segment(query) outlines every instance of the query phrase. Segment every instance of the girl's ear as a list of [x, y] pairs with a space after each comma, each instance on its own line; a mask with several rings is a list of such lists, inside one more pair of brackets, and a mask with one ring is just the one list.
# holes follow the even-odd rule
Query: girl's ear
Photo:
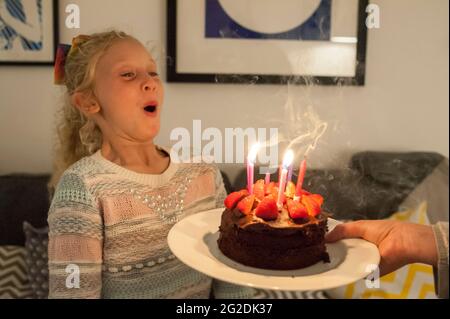
[[83, 113], [86, 117], [90, 117], [96, 113], [100, 112], [100, 106], [97, 101], [92, 94], [88, 94], [83, 92], [75, 92], [71, 97], [71, 101], [73, 105]]

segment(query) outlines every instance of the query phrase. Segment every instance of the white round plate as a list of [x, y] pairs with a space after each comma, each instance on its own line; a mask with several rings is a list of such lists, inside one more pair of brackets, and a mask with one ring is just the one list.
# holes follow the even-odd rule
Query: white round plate
[[[218, 229], [223, 209], [221, 208], [195, 214], [185, 218], [172, 227], [168, 236], [168, 245], [175, 256], [188, 266], [211, 277], [231, 283], [257, 288], [292, 291], [321, 290], [335, 288], [352, 283], [369, 275], [379, 263], [380, 257], [377, 247], [373, 244], [361, 239], [347, 239], [331, 244], [327, 244], [327, 250], [330, 256], [330, 263], [321, 262], [306, 268], [295, 270], [269, 270], [245, 266], [228, 258], [219, 250], [217, 242], [219, 235]], [[329, 218], [328, 227], [330, 231], [340, 222]]]

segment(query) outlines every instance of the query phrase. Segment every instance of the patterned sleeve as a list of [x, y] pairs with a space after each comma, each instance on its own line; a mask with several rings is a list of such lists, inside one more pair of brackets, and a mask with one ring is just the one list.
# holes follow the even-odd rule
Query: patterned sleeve
[[216, 299], [328, 299], [328, 297], [324, 291], [284, 291], [278, 290], [258, 289], [249, 287], [245, 287], [232, 284], [217, 280], [213, 280], [213, 294]]
[[49, 298], [100, 298], [102, 282], [101, 274], [103, 238], [103, 225], [101, 216], [93, 198], [87, 189], [81, 177], [73, 173], [66, 173], [62, 177], [56, 189], [49, 212], [48, 220], [49, 226], [49, 244], [48, 248], [49, 266]]
[[241, 286], [229, 283], [220, 280], [214, 279], [212, 288], [213, 290], [213, 295], [215, 299], [259, 299], [264, 298], [259, 296], [258, 292], [255, 288]]

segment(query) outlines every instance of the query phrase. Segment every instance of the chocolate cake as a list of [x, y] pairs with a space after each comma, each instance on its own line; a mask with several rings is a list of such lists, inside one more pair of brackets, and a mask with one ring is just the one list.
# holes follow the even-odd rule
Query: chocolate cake
[[245, 190], [238, 192], [231, 193], [225, 201], [226, 208], [222, 214], [218, 244], [223, 254], [232, 259], [245, 265], [259, 268], [283, 270], [289, 270], [307, 267], [320, 261], [329, 262], [329, 256], [326, 250], [324, 238], [327, 231], [327, 214], [321, 212], [322, 196], [303, 191], [300, 198], [293, 196], [293, 186], [288, 184], [282, 206], [277, 206], [275, 195], [278, 191], [277, 184], [263, 185], [264, 181], [259, 181], [254, 185], [255, 192], [251, 195]]

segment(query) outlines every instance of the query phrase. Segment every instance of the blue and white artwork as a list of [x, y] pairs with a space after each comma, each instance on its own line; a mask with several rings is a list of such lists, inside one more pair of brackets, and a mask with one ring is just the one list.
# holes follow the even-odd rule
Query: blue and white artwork
[[268, 39], [326, 41], [330, 41], [331, 17], [331, 12], [332, 0], [220, 0], [205, 0], [206, 9], [205, 34], [205, 38], [231, 38], [254, 39]]
[[42, 14], [42, 0], [0, 0], [0, 50], [15, 50], [20, 49], [33, 51], [37, 51], [41, 50], [43, 45]]
[[54, 60], [55, 44], [58, 32], [56, 23], [57, 7], [57, 1], [53, 0], [0, 0], [0, 64], [52, 64]]

